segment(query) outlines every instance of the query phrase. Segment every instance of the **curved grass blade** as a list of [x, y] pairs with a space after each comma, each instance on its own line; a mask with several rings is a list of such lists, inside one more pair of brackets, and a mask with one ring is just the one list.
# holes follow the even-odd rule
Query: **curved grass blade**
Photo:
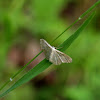
[[22, 68], [16, 73], [11, 77], [10, 78], [2, 87], [0, 89], [1, 91], [11, 80], [10, 79], [12, 79], [13, 80], [16, 76], [26, 68], [32, 61], [40, 55], [43, 51], [42, 51], [39, 53], [32, 59]]
[[[82, 18], [86, 15], [94, 8], [99, 4], [100, 4], [100, 0], [98, 1], [85, 12], [73, 23], [61, 33], [59, 33], [61, 34], [57, 36], [51, 43], [52, 43], [56, 40], [62, 35], [64, 34], [62, 33], [64, 33], [75, 24]], [[11, 77], [11, 79], [15, 78], [20, 72], [24, 70], [27, 66], [28, 65], [36, 58], [38, 57], [38, 55], [42, 53], [42, 51], [37, 55], [30, 61], [21, 69]], [[0, 92], [10, 81], [9, 79], [0, 89]]]
[[95, 15], [95, 12], [93, 12], [88, 18], [79, 28], [79, 29], [66, 40], [58, 47], [62, 49], [58, 49], [61, 51], [65, 51], [72, 43], [79, 35], [87, 25], [87, 23], [89, 23], [94, 15]]
[[98, 1], [85, 12], [79, 17], [82, 18], [86, 15], [94, 8], [99, 4], [100, 4], [100, 0], [98, 0]]
[[[33, 78], [37, 75], [38, 75], [51, 65], [51, 63], [47, 60], [45, 59], [43, 60], [28, 72], [14, 84], [7, 90], [3, 93], [0, 95], [0, 97], [6, 96], [5, 95], [13, 90], [18, 87], [27, 82]], [[62, 46], [64, 47], [59, 50], [63, 51], [66, 50], [74, 41], [79, 35], [85, 27], [86, 27], [93, 17], [95, 13], [92, 13], [86, 20], [79, 28], [76, 32], [72, 35], [59, 46], [62, 47]]]
[[81, 19], [87, 15], [87, 14], [93, 10], [93, 8], [94, 8], [98, 5], [100, 4], [100, 0], [99, 0], [86, 11], [73, 23], [61, 33], [50, 43], [52, 43], [56, 40], [64, 33], [75, 24]]

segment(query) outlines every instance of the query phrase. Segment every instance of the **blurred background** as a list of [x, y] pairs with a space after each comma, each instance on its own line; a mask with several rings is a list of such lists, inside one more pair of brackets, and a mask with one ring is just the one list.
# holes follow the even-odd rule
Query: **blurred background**
[[[42, 38], [46, 40], [50, 43], [62, 32], [71, 24], [83, 13], [98, 0], [0, 0], [0, 87], [14, 74], [36, 55], [41, 51], [40, 48], [39, 40]], [[73, 62], [69, 64], [61, 64], [60, 66], [56, 66], [52, 65], [46, 70], [42, 73], [27, 83], [18, 88], [11, 92], [1, 100], [23, 100], [21, 99], [28, 100], [100, 100], [100, 12], [99, 7], [95, 10], [97, 11], [95, 16], [88, 26], [85, 29], [70, 47], [64, 52], [73, 58]], [[88, 15], [83, 19], [81, 20], [71, 28], [52, 44], [56, 47], [59, 45], [65, 40], [72, 34], [73, 34], [82, 23], [89, 15]], [[41, 55], [34, 60], [21, 74], [16, 77], [14, 81], [18, 79], [37, 64], [45, 57], [42, 53]], [[5, 90], [12, 84], [10, 84], [3, 90]]]

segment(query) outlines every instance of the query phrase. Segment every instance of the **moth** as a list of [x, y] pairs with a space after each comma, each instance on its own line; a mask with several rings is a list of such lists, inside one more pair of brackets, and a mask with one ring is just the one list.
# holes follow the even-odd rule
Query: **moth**
[[60, 65], [62, 63], [71, 63], [72, 62], [72, 58], [62, 52], [58, 50], [54, 47], [47, 43], [47, 41], [43, 39], [40, 39], [40, 45], [42, 50], [43, 50], [47, 60], [48, 60], [52, 63], [56, 65]]

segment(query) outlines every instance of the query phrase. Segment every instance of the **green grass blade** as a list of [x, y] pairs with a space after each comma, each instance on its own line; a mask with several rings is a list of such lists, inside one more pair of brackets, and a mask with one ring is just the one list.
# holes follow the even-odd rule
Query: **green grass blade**
[[[60, 33], [60, 35], [57, 36], [51, 43], [53, 43], [55, 40], [57, 40], [61, 35], [63, 35], [63, 33], [64, 33], [82, 18], [83, 18], [84, 16], [87, 15], [92, 9], [95, 8], [97, 5], [100, 4], [100, 0], [98, 1], [85, 12], [73, 23], [68, 27], [62, 33]], [[41, 54], [42, 52], [39, 53], [38, 55], [36, 55], [36, 57], [33, 58], [31, 61], [29, 61], [29, 63], [26, 64], [22, 69], [19, 70], [18, 72], [14, 74], [11, 78], [12, 79], [15, 78], [22, 71], [27, 67], [27, 65], [29, 65], [35, 58], [38, 57], [39, 54]], [[10, 82], [10, 80], [7, 81], [0, 89], [0, 92]], [[18, 8], [22, 7], [19, 5], [19, 7]], [[21, 4], [23, 4], [22, 1]], [[64, 51], [62, 50], [62, 51]], [[23, 1], [23, 0], [22, 0]], [[15, 1], [14, 1], [15, 2]]]
[[60, 49], [58, 50], [65, 51], [72, 43], [79, 35], [82, 31], [87, 25], [87, 23], [89, 23], [94, 15], [95, 13], [95, 12], [90, 15], [92, 16], [89, 16], [87, 20], [81, 25], [77, 31], [73, 34], [65, 41], [58, 47], [62, 49]]
[[63, 36], [63, 32], [64, 33], [69, 29], [81, 19], [84, 17], [90, 12], [98, 5], [100, 4], [100, 0], [98, 1], [93, 5], [86, 11], [73, 23], [68, 27], [61, 33], [50, 43], [52, 43], [58, 39], [62, 34]]
[[[16, 73], [11, 77], [10, 77], [12, 80], [21, 72], [29, 65], [32, 61], [40, 55], [43, 51], [42, 51], [39, 53], [32, 59], [23, 67]], [[0, 88], [1, 91], [9, 82], [11, 82], [10, 79]]]
[[94, 8], [98, 5], [100, 4], [100, 0], [98, 0], [98, 1], [85, 12], [79, 17], [82, 18], [86, 15]]
[[[23, 84], [27, 82], [33, 78], [38, 75], [51, 65], [51, 63], [47, 60], [45, 59], [43, 60], [28, 72], [21, 78], [13, 85], [7, 90], [3, 93], [0, 95], [0, 97], [6, 96], [5, 95], [13, 90]], [[93, 17], [95, 13], [92, 13], [86, 20], [79, 28], [76, 32], [72, 35], [59, 46], [64, 48], [59, 49], [62, 51], [66, 50], [74, 41], [79, 35], [81, 32], [87, 25], [91, 20]]]

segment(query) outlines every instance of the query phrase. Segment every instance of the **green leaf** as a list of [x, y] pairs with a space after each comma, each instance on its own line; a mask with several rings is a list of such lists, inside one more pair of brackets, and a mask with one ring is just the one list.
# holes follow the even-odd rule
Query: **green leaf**
[[[33, 78], [38, 75], [51, 65], [51, 63], [47, 60], [45, 59], [43, 60], [28, 72], [21, 78], [13, 85], [7, 90], [3, 93], [0, 95], [0, 97], [6, 96], [5, 95], [13, 90], [18, 87], [27, 82]], [[76, 32], [72, 35], [59, 46], [64, 48], [59, 49], [62, 51], [65, 51], [74, 41], [79, 35], [82, 31], [87, 25], [91, 20], [93, 17], [95, 13], [92, 13], [86, 20], [79, 28]]]

